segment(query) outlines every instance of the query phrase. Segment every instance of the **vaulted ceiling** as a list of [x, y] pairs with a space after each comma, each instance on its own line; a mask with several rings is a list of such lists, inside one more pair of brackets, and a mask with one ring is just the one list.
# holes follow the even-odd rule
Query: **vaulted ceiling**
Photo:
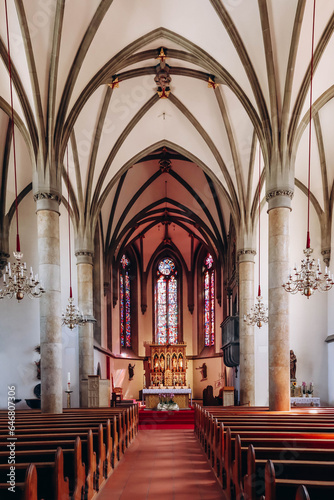
[[[19, 194], [28, 196], [42, 178], [51, 178], [50, 185], [55, 187], [62, 174], [62, 191], [65, 205], [67, 197], [66, 152], [68, 147], [71, 214], [78, 235], [93, 232], [99, 222], [106, 254], [116, 255], [130, 242], [137, 244], [144, 238], [144, 261], [168, 236], [183, 254], [190, 245], [188, 235], [223, 256], [231, 217], [237, 227], [251, 228], [255, 223], [258, 182], [259, 143], [261, 147], [261, 192], [264, 197], [265, 168], [280, 168], [274, 157], [290, 161], [297, 188], [306, 192], [307, 180], [311, 37], [313, 1], [309, 0], [131, 0], [32, 0], [8, 0], [8, 10], [14, 90], [15, 132]], [[319, 216], [331, 224], [334, 172], [334, 142], [332, 138], [334, 107], [334, 79], [333, 0], [322, 0], [317, 2], [315, 28], [312, 142], [312, 200]], [[14, 188], [6, 25], [3, 4], [0, 19], [0, 118], [1, 218], [13, 214]], [[168, 97], [159, 96], [155, 78], [161, 64], [166, 66], [170, 80]]]

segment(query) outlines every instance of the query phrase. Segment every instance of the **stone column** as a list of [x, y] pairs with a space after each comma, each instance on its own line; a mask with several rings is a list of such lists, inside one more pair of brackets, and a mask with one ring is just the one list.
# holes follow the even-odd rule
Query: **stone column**
[[269, 343], [269, 410], [278, 411], [290, 411], [290, 360], [289, 329], [289, 294], [281, 285], [287, 280], [289, 268], [289, 217], [291, 204], [292, 192], [273, 191], [267, 195], [269, 218], [269, 254], [268, 258], [269, 270], [268, 296], [269, 302], [269, 319], [268, 323]]
[[40, 343], [41, 365], [41, 413], [62, 413], [62, 349], [61, 314], [60, 267], [59, 215], [60, 196], [48, 193], [39, 193], [34, 196], [36, 203], [38, 238], [39, 270], [39, 277], [46, 291], [40, 299]]
[[86, 399], [84, 392], [84, 385], [81, 380], [87, 379], [89, 375], [93, 375], [94, 371], [93, 324], [94, 320], [93, 313], [93, 253], [88, 251], [76, 251], [77, 263], [78, 298], [78, 305], [79, 309], [87, 321], [83, 324], [79, 326], [79, 369], [80, 391], [80, 406], [86, 405]]
[[250, 403], [253, 407], [255, 403], [255, 380], [254, 357], [254, 327], [248, 325], [244, 321], [244, 315], [247, 314], [254, 305], [254, 260], [255, 250], [246, 249], [238, 251], [239, 273], [239, 331], [240, 353], [240, 404], [243, 405]]

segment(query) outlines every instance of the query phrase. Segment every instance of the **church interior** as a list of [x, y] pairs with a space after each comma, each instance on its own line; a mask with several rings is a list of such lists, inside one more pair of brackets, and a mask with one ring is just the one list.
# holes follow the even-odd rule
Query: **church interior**
[[[284, 414], [315, 408], [333, 423], [330, 407], [334, 407], [334, 282], [331, 256], [334, 192], [334, 142], [332, 137], [334, 109], [334, 0], [172, 0], [163, 3], [152, 0], [3, 0], [0, 8], [0, 410], [7, 411], [10, 397], [14, 398], [16, 414], [59, 415], [78, 410], [130, 407], [124, 449], [136, 438], [139, 408], [155, 409], [169, 393], [180, 410], [194, 407], [195, 433], [218, 479], [224, 469], [215, 446], [205, 434], [201, 408], [237, 407], [239, 412], [259, 408]], [[233, 498], [238, 488], [229, 493], [223, 480], [225, 498]]]

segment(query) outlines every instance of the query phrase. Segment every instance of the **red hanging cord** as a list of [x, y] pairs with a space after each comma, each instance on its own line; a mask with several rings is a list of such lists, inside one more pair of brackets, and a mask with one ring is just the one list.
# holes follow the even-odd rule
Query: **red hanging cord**
[[259, 249], [259, 276], [258, 295], [260, 298], [261, 294], [260, 278], [261, 266], [261, 260], [260, 241], [260, 207], [261, 187], [261, 149], [259, 144], [259, 182], [258, 186], [259, 200], [259, 205], [258, 210], [259, 228], [258, 235], [259, 241], [258, 245]]
[[70, 285], [70, 298], [72, 298], [72, 283], [71, 264], [71, 243], [70, 222], [70, 212], [69, 191], [70, 186], [69, 177], [69, 172], [68, 151], [68, 146], [66, 149], [67, 173], [67, 181], [68, 201], [68, 223], [69, 243], [69, 265]]
[[11, 124], [12, 128], [13, 148], [14, 175], [15, 189], [15, 201], [16, 223], [16, 228], [17, 232], [16, 239], [16, 251], [20, 252], [19, 224], [18, 213], [18, 207], [17, 184], [16, 156], [15, 143], [14, 119], [13, 98], [12, 83], [11, 60], [10, 51], [9, 32], [9, 28], [7, 6], [7, 0], [5, 0], [5, 5], [6, 27], [7, 36], [8, 56], [8, 64], [10, 83], [10, 89], [11, 111]]
[[314, 42], [315, 20], [315, 12], [316, 0], [314, 0], [313, 10], [312, 33], [311, 61], [310, 87], [310, 104], [309, 139], [309, 156], [308, 161], [309, 159], [308, 172], [308, 205], [307, 228], [307, 237], [306, 248], [310, 248], [310, 229], [309, 231], [310, 223], [310, 188], [311, 166], [311, 131], [312, 109], [312, 104], [313, 82], [313, 75], [314, 53]]

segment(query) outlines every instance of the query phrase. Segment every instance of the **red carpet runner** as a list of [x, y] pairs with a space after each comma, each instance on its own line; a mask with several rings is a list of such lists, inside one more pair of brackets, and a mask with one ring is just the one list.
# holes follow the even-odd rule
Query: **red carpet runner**
[[145, 430], [154, 429], [156, 430], [161, 429], [194, 429], [194, 412], [193, 408], [188, 410], [170, 411], [164, 411], [142, 410], [139, 411], [139, 429]]

